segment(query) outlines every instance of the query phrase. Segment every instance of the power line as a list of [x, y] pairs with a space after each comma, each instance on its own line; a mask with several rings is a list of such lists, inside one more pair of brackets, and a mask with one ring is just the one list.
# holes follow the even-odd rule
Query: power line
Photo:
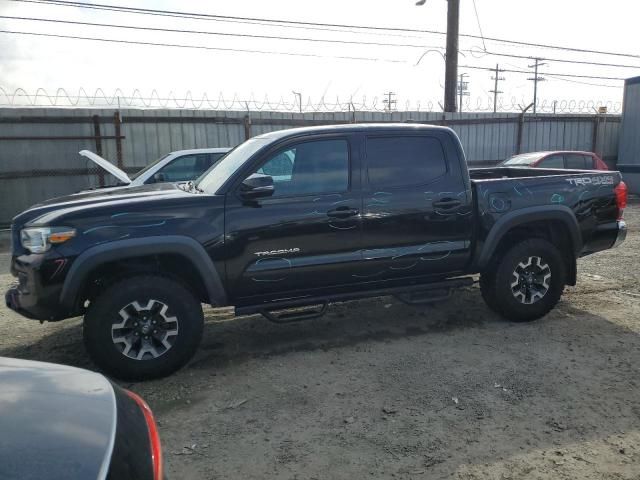
[[629, 68], [640, 69], [640, 65], [615, 64], [609, 63], [596, 62], [581, 60], [574, 60], [545, 57], [535, 57], [531, 56], [497, 52], [487, 51], [481, 51], [470, 49], [465, 49], [461, 51], [473, 53], [480, 53], [484, 55], [488, 55], [524, 59], [531, 60], [537, 58], [544, 60], [555, 62], [572, 64], [576, 64], [622, 68]]
[[475, 15], [477, 21], [478, 27], [483, 44], [484, 49], [486, 50], [486, 45], [485, 43], [481, 25], [476, 4], [476, 0], [473, 0], [473, 4]]
[[223, 32], [205, 31], [156, 27], [137, 26], [105, 23], [101, 23], [67, 20], [29, 17], [12, 16], [0, 15], [0, 19], [54, 23], [99, 27], [152, 31], [174, 33], [199, 34], [236, 37], [283, 40], [292, 41], [302, 41], [328, 43], [348, 44], [378, 46], [405, 47], [421, 48], [444, 49], [444, 47], [432, 46], [421, 44], [404, 44], [377, 42], [359, 41], [332, 39], [324, 39], [304, 37], [292, 37], [254, 34], [247, 34]]
[[[553, 73], [549, 73], [545, 72], [546, 75], [550, 76], [565, 77], [580, 78], [595, 79], [610, 80], [625, 81], [627, 78], [615, 77], [598, 76], [584, 75], [575, 74]], [[473, 66], [467, 65], [463, 65], [459, 68], [479, 69], [478, 70], [494, 71], [496, 69], [489, 67]], [[514, 73], [531, 74], [531, 72], [527, 70], [500, 69], [501, 72]]]
[[563, 78], [560, 76], [555, 75], [547, 73], [546, 72], [546, 76], [549, 77], [559, 80], [576, 84], [601, 87], [612, 88], [623, 88], [620, 86], [610, 85], [594, 83], [575, 80], [567, 79], [568, 78]]
[[[44, 4], [60, 6], [113, 11], [127, 13], [163, 16], [208, 20], [231, 20], [251, 23], [262, 22], [266, 24], [282, 27], [293, 25], [297, 26], [314, 27], [350, 29], [369, 30], [380, 32], [406, 32], [428, 34], [446, 35], [446, 32], [431, 30], [416, 29], [397, 27], [382, 27], [362, 25], [326, 23], [271, 19], [255, 17], [228, 16], [190, 12], [140, 8], [134, 7], [126, 7], [114, 5], [55, 0], [9, 0], [15, 2]], [[506, 43], [516, 45], [560, 50], [573, 52], [588, 53], [633, 58], [640, 58], [640, 54], [632, 54], [628, 53], [579, 48], [548, 44], [518, 41], [480, 35], [466, 34], [459, 34], [464, 37]]]
[[330, 58], [351, 60], [372, 61], [378, 61], [394, 63], [407, 63], [401, 60], [388, 59], [365, 57], [341, 56], [325, 55], [305, 53], [281, 52], [277, 51], [214, 47], [199, 45], [137, 41], [131, 40], [109, 39], [104, 38], [42, 33], [4, 30], [0, 30], [0, 33], [59, 38], [105, 42], [124, 44], [133, 44], [138, 45], [186, 48], [221, 51], [248, 53], [275, 54], [279, 55], [309, 57], [322, 58]]
[[[436, 49], [443, 50], [443, 47], [414, 44], [406, 44], [375, 42], [329, 39], [321, 39], [305, 37], [294, 37], [276, 36], [253, 34], [245, 34], [222, 32], [217, 32], [181, 29], [173, 29], [157, 27], [147, 27], [127, 25], [87, 22], [67, 20], [38, 18], [32, 17], [4, 16], [0, 16], [0, 18], [12, 20], [69, 24], [76, 25], [137, 30], [156, 31], [174, 33], [199, 34], [249, 38], [270, 39], [292, 41], [300, 41], [377, 46], [403, 47]], [[640, 66], [630, 65], [595, 62], [554, 58], [544, 58], [545, 60], [562, 63], [577, 64], [623, 68], [629, 68], [640, 69]], [[499, 56], [523, 59], [530, 59], [535, 57], [497, 52], [493, 52], [485, 50], [481, 53], [488, 55]], [[479, 53], [474, 49], [462, 49], [458, 51], [474, 53]], [[14, 1], [23, 1], [21, 0], [11, 0]]]

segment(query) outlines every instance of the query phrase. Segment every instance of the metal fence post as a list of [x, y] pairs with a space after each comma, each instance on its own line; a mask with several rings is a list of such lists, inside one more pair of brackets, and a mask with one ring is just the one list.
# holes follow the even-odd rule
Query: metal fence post
[[245, 115], [244, 120], [244, 128], [245, 140], [247, 140], [252, 137], [251, 128], [251, 119], [249, 115]]
[[597, 113], [594, 117], [593, 126], [592, 147], [591, 151], [597, 154], [599, 130], [600, 124], [600, 117]]
[[[95, 147], [97, 155], [102, 156], [102, 144], [100, 124], [100, 120], [98, 115], [93, 115], [92, 117], [94, 130], [95, 142]], [[102, 168], [98, 168], [98, 177], [100, 186], [105, 186], [104, 177], [104, 171]]]
[[124, 169], [123, 158], [122, 146], [121, 125], [121, 121], [120, 112], [116, 111], [113, 118], [115, 138], [116, 144], [116, 151], [117, 165], [119, 169]]
[[525, 121], [525, 115], [528, 110], [535, 104], [531, 103], [527, 107], [523, 109], [519, 115], [518, 120], [517, 143], [516, 154], [521, 154], [522, 145], [523, 133]]

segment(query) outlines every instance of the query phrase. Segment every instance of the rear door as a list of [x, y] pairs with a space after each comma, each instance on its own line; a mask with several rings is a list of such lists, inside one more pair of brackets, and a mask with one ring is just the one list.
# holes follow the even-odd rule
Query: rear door
[[241, 303], [256, 302], [255, 298], [294, 296], [296, 291], [320, 289], [325, 286], [352, 283], [357, 280], [351, 275], [361, 262], [360, 242], [361, 238], [361, 218], [360, 163], [357, 143], [348, 135], [324, 135], [295, 140], [266, 153], [250, 171], [273, 176], [275, 190], [273, 196], [250, 202], [242, 201], [235, 190], [227, 194], [225, 221], [228, 257], [226, 266], [229, 289]]
[[434, 129], [433, 133], [374, 135], [367, 136], [363, 200], [363, 271], [359, 275], [361, 279], [374, 281], [459, 271], [463, 270], [470, 258], [470, 243], [473, 223], [471, 193], [466, 189], [459, 158], [459, 149], [451, 134]]

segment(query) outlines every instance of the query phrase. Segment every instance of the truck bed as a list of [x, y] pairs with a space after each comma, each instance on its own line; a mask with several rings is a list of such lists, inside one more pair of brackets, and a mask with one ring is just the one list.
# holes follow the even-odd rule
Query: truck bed
[[487, 168], [469, 168], [469, 174], [471, 179], [480, 181], [484, 180], [507, 179], [552, 176], [563, 176], [580, 174], [611, 173], [608, 171], [579, 170], [555, 169], [529, 168], [521, 167], [492, 167]]
[[621, 173], [614, 171], [575, 170], [507, 167], [469, 169], [475, 207], [478, 213], [478, 227], [480, 239], [488, 238], [497, 225], [507, 222], [510, 217], [529, 215], [534, 222], [538, 216], [546, 218], [541, 222], [556, 229], [556, 224], [549, 223], [553, 215], [574, 219], [579, 235], [578, 241], [581, 247], [578, 256], [612, 247], [615, 238], [617, 214], [615, 187], [621, 182]]

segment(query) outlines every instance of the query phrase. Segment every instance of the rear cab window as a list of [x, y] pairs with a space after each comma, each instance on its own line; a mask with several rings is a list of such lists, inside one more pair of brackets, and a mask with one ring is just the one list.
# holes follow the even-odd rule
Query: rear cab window
[[367, 137], [366, 144], [367, 171], [368, 181], [371, 188], [393, 188], [424, 185], [429, 183], [446, 174], [448, 170], [443, 147], [439, 139], [429, 135], [419, 136], [386, 135], [384, 136]]

